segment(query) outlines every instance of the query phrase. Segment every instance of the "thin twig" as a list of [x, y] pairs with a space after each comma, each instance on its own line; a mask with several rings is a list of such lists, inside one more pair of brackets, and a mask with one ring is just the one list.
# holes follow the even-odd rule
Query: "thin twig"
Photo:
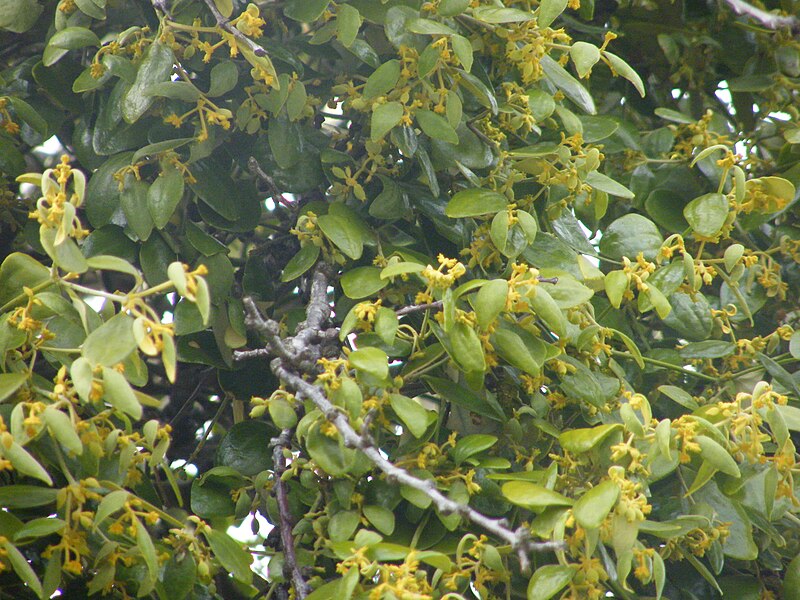
[[251, 173], [265, 183], [266, 183], [269, 188], [273, 198], [277, 199], [281, 204], [288, 208], [292, 208], [292, 203], [286, 198], [283, 195], [275, 183], [272, 177], [267, 174], [262, 168], [255, 157], [250, 157], [248, 161], [248, 168]]
[[205, 0], [205, 3], [213, 15], [219, 27], [231, 34], [236, 40], [249, 48], [256, 56], [261, 57], [267, 56], [266, 50], [261, 46], [246, 36], [235, 27], [231, 25], [229, 20], [225, 17], [222, 14], [217, 8], [214, 0]]
[[395, 311], [397, 316], [402, 316], [431, 309], [438, 310], [442, 308], [443, 302], [441, 301], [434, 301], [436, 302], [427, 303], [416, 305], [412, 305], [401, 308]]
[[779, 15], [763, 10], [748, 3], [742, 0], [723, 0], [724, 3], [728, 5], [735, 14], [747, 16], [769, 29], [775, 30], [787, 28], [796, 33], [800, 32], [800, 19], [794, 16], [789, 16]]
[[284, 429], [278, 437], [271, 440], [273, 446], [274, 474], [274, 487], [278, 507], [279, 521], [279, 529], [285, 558], [284, 565], [284, 576], [291, 577], [295, 591], [295, 597], [301, 600], [305, 598], [310, 591], [307, 583], [303, 577], [297, 562], [294, 543], [294, 537], [292, 532], [291, 511], [287, 491], [282, 476], [286, 469], [286, 459], [284, 455], [284, 449], [291, 447], [292, 430]]

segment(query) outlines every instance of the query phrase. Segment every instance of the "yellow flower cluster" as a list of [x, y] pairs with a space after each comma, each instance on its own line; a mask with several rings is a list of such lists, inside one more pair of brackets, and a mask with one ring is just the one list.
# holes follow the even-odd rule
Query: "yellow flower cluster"
[[458, 278], [462, 277], [466, 272], [466, 267], [456, 259], [452, 258], [448, 258], [440, 253], [437, 258], [439, 263], [439, 267], [435, 269], [431, 265], [427, 265], [425, 269], [421, 272], [421, 276], [428, 282], [428, 286], [425, 292], [418, 293], [416, 299], [416, 303], [420, 304], [433, 301], [432, 290], [444, 290], [450, 288]]
[[[54, 168], [45, 170], [40, 179], [40, 186], [42, 190], [42, 195], [36, 203], [36, 210], [30, 213], [30, 218], [37, 220], [40, 224], [42, 229], [54, 230], [55, 234], [53, 243], [56, 247], [68, 238], [81, 239], [89, 234], [83, 227], [76, 213], [83, 203], [86, 184], [86, 179], [82, 172], [70, 168], [68, 155], [62, 155], [60, 164]], [[68, 186], [72, 179], [72, 189]]]

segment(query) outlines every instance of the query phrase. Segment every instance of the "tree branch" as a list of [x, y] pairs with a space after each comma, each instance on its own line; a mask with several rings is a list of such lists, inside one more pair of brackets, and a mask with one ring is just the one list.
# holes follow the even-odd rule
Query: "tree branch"
[[219, 27], [231, 34], [238, 42], [248, 47], [256, 56], [260, 57], [267, 56], [266, 50], [254, 41], [246, 36], [235, 27], [231, 25], [228, 19], [221, 14], [213, 0], [203, 0], [213, 15]]
[[406, 470], [395, 465], [383, 456], [378, 448], [366, 437], [357, 433], [350, 424], [348, 418], [333, 405], [319, 387], [306, 381], [300, 376], [292, 372], [283, 365], [281, 359], [277, 358], [272, 363], [272, 368], [277, 377], [295, 390], [297, 394], [312, 401], [328, 420], [335, 425], [347, 447], [358, 449], [372, 461], [375, 466], [385, 473], [390, 480], [413, 488], [426, 494], [441, 513], [446, 514], [456, 513], [508, 543], [518, 555], [522, 569], [526, 571], [530, 567], [529, 553], [551, 551], [563, 549], [563, 544], [556, 542], [533, 542], [529, 530], [523, 526], [512, 531], [505, 519], [495, 519], [487, 517], [467, 505], [455, 501], [442, 494], [433, 482], [415, 477]]
[[415, 305], [411, 305], [403, 307], [395, 311], [397, 316], [403, 316], [405, 315], [423, 311], [430, 309], [434, 309], [438, 310], [442, 308], [443, 302], [441, 301], [437, 301], [433, 302]]
[[724, 3], [728, 5], [735, 14], [747, 16], [769, 29], [775, 30], [787, 28], [796, 33], [800, 32], [800, 19], [794, 16], [777, 15], [754, 6], [742, 0], [723, 0]]
[[291, 202], [281, 193], [274, 181], [262, 168], [255, 157], [251, 156], [248, 161], [248, 168], [250, 173], [268, 185], [274, 199], [276, 199], [287, 208], [292, 208], [293, 206]]
[[[313, 272], [306, 320], [299, 325], [294, 337], [280, 338], [280, 328], [276, 322], [262, 317], [252, 299], [245, 297], [246, 323], [267, 337], [267, 348], [271, 349], [276, 357], [271, 363], [273, 374], [300, 397], [310, 400], [338, 430], [346, 446], [360, 451], [393, 482], [409, 486], [427, 495], [442, 514], [457, 514], [509, 544], [518, 556], [521, 568], [526, 571], [530, 566], [529, 553], [564, 549], [564, 544], [557, 542], [533, 542], [530, 531], [525, 527], [511, 529], [507, 520], [490, 518], [467, 505], [454, 501], [443, 494], [432, 481], [420, 479], [385, 458], [366, 429], [360, 434], [353, 428], [347, 416], [332, 403], [320, 387], [304, 379], [303, 374], [314, 375], [317, 360], [322, 354], [322, 349], [314, 346], [314, 342], [326, 341], [319, 333], [331, 314], [328, 296], [330, 266], [320, 263]], [[424, 305], [410, 306], [397, 310], [398, 315], [431, 308], [441, 308], [441, 301]], [[237, 357], [250, 356], [259, 351], [237, 353]], [[279, 458], [276, 453], [276, 470], [279, 464]]]
[[284, 449], [291, 447], [292, 430], [284, 429], [278, 437], [271, 440], [273, 446], [274, 474], [274, 487], [278, 509], [280, 523], [279, 528], [285, 560], [284, 565], [284, 576], [292, 580], [295, 591], [295, 597], [302, 600], [307, 596], [310, 590], [297, 564], [291, 518], [291, 513], [287, 491], [282, 476], [286, 469], [286, 459], [284, 455]]

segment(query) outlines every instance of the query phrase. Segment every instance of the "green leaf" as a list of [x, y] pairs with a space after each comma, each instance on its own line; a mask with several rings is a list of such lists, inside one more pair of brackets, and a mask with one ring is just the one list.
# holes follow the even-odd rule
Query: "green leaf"
[[166, 597], [172, 600], [184, 600], [195, 586], [197, 568], [196, 563], [191, 553], [185, 553], [181, 556], [175, 552], [165, 564], [162, 579], [163, 586]]
[[573, 102], [586, 113], [591, 114], [596, 114], [596, 109], [593, 98], [582, 84], [571, 75], [549, 55], [545, 54], [541, 59], [541, 65], [547, 80], [562, 91]]
[[346, 296], [353, 299], [359, 299], [371, 296], [373, 295], [388, 285], [389, 281], [383, 278], [381, 269], [377, 267], [367, 266], [358, 267], [347, 272], [341, 277], [342, 288]]
[[389, 60], [383, 64], [370, 75], [365, 84], [363, 91], [363, 97], [369, 99], [381, 96], [394, 88], [400, 77], [401, 67], [399, 60]]
[[12, 465], [14, 469], [20, 473], [40, 480], [49, 485], [53, 485], [53, 481], [48, 473], [36, 459], [24, 449], [21, 445], [14, 441], [10, 446], [0, 445], [0, 451]]
[[0, 505], [7, 509], [31, 508], [45, 506], [55, 503], [59, 490], [51, 488], [29, 485], [5, 485], [0, 487]]
[[736, 462], [727, 450], [714, 440], [704, 435], [698, 435], [693, 438], [700, 446], [700, 456], [714, 468], [726, 474], [736, 478], [742, 477], [739, 468]]
[[79, 49], [88, 46], [94, 46], [99, 47], [101, 44], [99, 39], [95, 33], [88, 28], [75, 26], [73, 27], [67, 27], [58, 31], [52, 36], [48, 42], [48, 46], [69, 50]]
[[288, 0], [283, 10], [284, 14], [289, 18], [298, 21], [309, 23], [317, 20], [323, 13], [327, 7], [330, 0]]
[[[632, 84], [643, 99], [646, 93], [642, 79], [630, 65], [617, 55], [607, 51], [603, 51], [603, 56], [610, 62], [614, 72], [618, 75], [626, 79]], [[689, 122], [694, 122], [691, 118]], [[655, 113], [658, 114], [658, 108]]]
[[657, 388], [660, 392], [677, 403], [692, 411], [696, 410], [700, 407], [698, 404], [690, 394], [682, 388], [670, 385], [662, 385]]
[[472, 188], [455, 193], [445, 208], [445, 214], [449, 217], [454, 218], [471, 217], [483, 215], [489, 213], [495, 213], [505, 209], [508, 203], [507, 199], [504, 195], [492, 190], [480, 188]]
[[495, 279], [480, 288], [473, 301], [473, 305], [478, 321], [479, 326], [485, 331], [493, 321], [497, 318], [504, 308], [506, 303], [508, 290], [508, 282], [503, 279]]
[[441, 0], [438, 7], [438, 14], [446, 17], [459, 15], [465, 11], [470, 6], [470, 0]]
[[444, 35], [449, 36], [457, 33], [454, 29], [440, 22], [424, 18], [411, 18], [406, 21], [405, 26], [406, 30], [412, 33], [427, 35]]
[[786, 389], [794, 393], [796, 398], [800, 398], [800, 390], [793, 376], [781, 365], [771, 358], [760, 352], [757, 355], [760, 362], [771, 376]]
[[307, 94], [305, 86], [301, 81], [296, 81], [287, 98], [286, 103], [287, 115], [290, 121], [297, 121], [303, 114], [307, 101]]
[[507, 329], [498, 329], [492, 337], [492, 344], [499, 355], [510, 364], [530, 375], [536, 377], [540, 374], [543, 356], [534, 356], [521, 337], [516, 333]]
[[548, 600], [560, 592], [565, 586], [571, 582], [576, 573], [576, 569], [565, 565], [543, 565], [536, 570], [530, 580], [527, 590], [527, 600]]
[[17, 575], [38, 597], [42, 597], [43, 591], [41, 583], [36, 574], [27, 560], [17, 548], [9, 541], [4, 539], [0, 544], [6, 552], [6, 557]]
[[599, 528], [611, 510], [616, 505], [620, 492], [620, 488], [616, 483], [610, 480], [606, 480], [584, 493], [573, 507], [573, 514], [577, 522], [586, 529], [594, 529]]
[[207, 95], [210, 97], [216, 97], [224, 95], [235, 88], [238, 81], [238, 69], [233, 61], [224, 61], [215, 64], [210, 73], [210, 87]]
[[634, 199], [634, 194], [629, 189], [607, 176], [597, 171], [592, 171], [585, 176], [584, 182], [593, 188], [607, 193], [611, 195], [628, 199]]
[[[454, 52], [465, 71], [470, 72], [474, 61], [472, 44], [466, 37], [459, 35], [452, 35], [450, 41]], [[460, 101], [458, 94], [448, 94], [448, 110], [449, 112], [451, 102]], [[456, 125], [456, 123], [451, 122], [451, 124]]]
[[35, 0], [2, 0], [0, 3], [0, 28], [6, 29], [15, 33], [23, 33], [33, 27], [44, 8]]
[[120, 203], [128, 225], [139, 240], [146, 241], [149, 237], [152, 231], [154, 225], [152, 216], [148, 208], [148, 184], [143, 181], [136, 180], [131, 176], [126, 176], [125, 186], [120, 195]]
[[152, 84], [143, 89], [143, 95], [148, 96], [163, 97], [189, 103], [194, 103], [203, 96], [200, 91], [191, 83], [183, 81], [167, 81]]
[[11, 96], [9, 99], [18, 117], [24, 121], [45, 138], [49, 137], [49, 126], [47, 121], [31, 105], [20, 98]]
[[272, 453], [268, 441], [277, 434], [274, 428], [262, 421], [246, 420], [233, 425], [220, 443], [216, 456], [216, 464], [221, 466], [230, 467], [245, 476], [253, 476], [265, 470], [272, 468], [273, 464]]
[[615, 308], [619, 309], [625, 292], [628, 289], [629, 283], [627, 275], [623, 270], [615, 270], [606, 274], [604, 278], [604, 286], [610, 304]]
[[355, 368], [369, 374], [379, 380], [385, 380], [388, 376], [388, 358], [385, 352], [375, 347], [365, 347], [351, 352], [348, 358], [351, 365]]
[[723, 340], [706, 340], [687, 344], [680, 350], [680, 354], [683, 358], [696, 359], [709, 359], [722, 358], [730, 355], [734, 353], [736, 349], [736, 345], [732, 342], [728, 342]]
[[600, 252], [618, 261], [624, 256], [635, 259], [639, 252], [643, 253], [645, 260], [654, 261], [664, 241], [656, 225], [645, 217], [634, 213], [630, 213], [621, 217], [610, 224], [606, 229], [600, 242]]
[[362, 510], [364, 515], [367, 519], [378, 531], [387, 536], [392, 534], [395, 529], [395, 516], [394, 512], [382, 506], [372, 505], [365, 505]]
[[121, 510], [130, 497], [130, 493], [125, 490], [117, 490], [109, 493], [103, 497], [98, 506], [94, 518], [94, 523], [95, 527], [99, 526], [104, 520], [120, 510]]
[[102, 368], [103, 376], [103, 382], [104, 398], [116, 409], [131, 416], [137, 420], [141, 418], [142, 414], [142, 407], [130, 385], [123, 375], [114, 369], [105, 366]]
[[407, 427], [410, 432], [417, 438], [421, 438], [427, 429], [434, 415], [430, 413], [420, 404], [414, 400], [400, 394], [390, 394], [389, 398], [391, 407], [400, 419]]
[[24, 373], [4, 373], [0, 375], [0, 402], [12, 396], [28, 379], [28, 374]]
[[458, 144], [459, 140], [458, 136], [455, 130], [445, 118], [429, 110], [418, 109], [414, 115], [423, 132], [432, 138], [452, 144]]
[[250, 568], [252, 561], [252, 555], [238, 542], [233, 539], [225, 532], [213, 529], [207, 529], [203, 532], [208, 542], [215, 557], [220, 563], [224, 569], [233, 575], [235, 579], [246, 584], [251, 584], [253, 574]]
[[460, 85], [465, 89], [471, 93], [480, 104], [490, 109], [493, 115], [497, 114], [499, 109], [496, 97], [492, 91], [480, 79], [468, 72], [463, 70], [457, 69], [456, 71], [461, 78]]
[[785, 600], [800, 600], [800, 554], [792, 559], [790, 563], [786, 566], [782, 586], [782, 597]]
[[382, 279], [388, 279], [402, 275], [422, 272], [426, 268], [425, 265], [415, 262], [402, 261], [397, 263], [391, 264], [383, 269], [380, 274]]
[[514, 8], [505, 8], [489, 6], [479, 6], [473, 9], [473, 17], [478, 20], [487, 23], [496, 24], [526, 22], [531, 20], [535, 17], [530, 11], [526, 11]]
[[339, 4], [337, 11], [337, 37], [344, 47], [350, 47], [355, 40], [361, 25], [361, 16], [358, 10], [349, 4]]
[[153, 84], [168, 80], [172, 72], [174, 61], [174, 57], [170, 46], [156, 39], [145, 51], [143, 59], [137, 71], [136, 78], [122, 99], [121, 112], [123, 119], [128, 123], [134, 123], [140, 119], [153, 103], [154, 97], [146, 94], [146, 89]]
[[64, 520], [53, 517], [42, 517], [27, 522], [14, 533], [13, 538], [14, 542], [38, 538], [48, 536], [63, 530], [67, 524]]
[[[433, 391], [447, 401], [482, 416], [501, 422], [506, 419], [502, 408], [494, 397], [490, 396], [485, 397], [466, 387], [460, 385], [450, 380], [429, 376], [423, 376], [424, 381], [431, 387]], [[800, 428], [800, 417], [798, 423]]]
[[541, 485], [526, 481], [510, 481], [502, 485], [502, 494], [509, 502], [532, 511], [538, 512], [551, 507], [567, 507], [572, 506], [572, 501], [568, 498]]
[[281, 276], [281, 281], [285, 282], [292, 281], [310, 269], [315, 264], [320, 253], [320, 248], [312, 243], [301, 248], [298, 252], [287, 264]]
[[630, 337], [618, 330], [612, 329], [614, 336], [622, 340], [628, 350], [633, 357], [640, 369], [645, 369], [645, 364], [640, 350], [638, 347]]
[[374, 141], [379, 141], [397, 125], [400, 123], [404, 113], [404, 109], [402, 103], [395, 101], [377, 105], [373, 110], [371, 120], [371, 139]]
[[450, 339], [452, 350], [453, 358], [460, 368], [466, 373], [475, 372], [483, 372], [486, 367], [484, 354], [480, 339], [474, 329], [470, 326], [462, 322], [457, 322], [452, 328], [450, 332]]
[[579, 77], [583, 78], [589, 75], [593, 66], [600, 60], [600, 54], [599, 49], [595, 45], [580, 41], [573, 43], [570, 49], [570, 56], [574, 64]]
[[592, 428], [578, 428], [565, 431], [559, 435], [559, 442], [564, 449], [574, 454], [581, 454], [590, 451], [605, 440], [611, 434], [622, 429], [622, 425], [618, 423], [600, 425]]
[[460, 465], [469, 458], [482, 452], [494, 446], [498, 440], [496, 436], [481, 434], [472, 434], [459, 439], [451, 452], [452, 457], [456, 465]]
[[399, 325], [398, 317], [394, 310], [384, 307], [379, 307], [376, 313], [374, 328], [375, 332], [380, 336], [384, 343], [391, 346], [394, 342]]
[[215, 5], [219, 11], [226, 19], [230, 18], [233, 12], [233, 0], [213, 0]]
[[538, 18], [537, 22], [540, 27], [549, 27], [553, 22], [567, 7], [568, 0], [543, 0], [539, 3]]
[[94, 365], [98, 364], [109, 367], [123, 361], [137, 346], [133, 331], [133, 318], [121, 311], [88, 335], [82, 346], [82, 354]]
[[146, 528], [137, 517], [132, 517], [131, 525], [136, 528], [136, 536], [137, 546], [142, 556], [142, 558], [147, 568], [148, 578], [151, 585], [155, 582], [158, 576], [159, 566], [155, 548], [150, 534]]
[[542, 285], [536, 287], [535, 294], [527, 298], [528, 302], [536, 315], [544, 321], [559, 338], [565, 337], [567, 330], [567, 318], [553, 298]]
[[177, 168], [169, 168], [160, 175], [147, 191], [147, 204], [156, 229], [163, 229], [169, 221], [183, 196], [184, 190], [184, 181], [183, 176]]
[[83, 451], [83, 445], [76, 431], [76, 425], [73, 424], [69, 416], [60, 410], [55, 408], [51, 405], [46, 407], [42, 414], [43, 419], [51, 432], [58, 442], [68, 450], [76, 455], [81, 455]]
[[15, 299], [14, 305], [3, 308], [11, 308], [27, 301], [27, 297], [23, 292], [23, 287], [35, 288], [50, 278], [49, 270], [43, 265], [29, 255], [14, 251], [5, 258], [0, 266], [0, 307]]
[[356, 458], [355, 451], [351, 449], [345, 448], [338, 433], [333, 438], [321, 431], [319, 421], [310, 428], [306, 438], [306, 448], [310, 456], [317, 464], [322, 469], [331, 476], [338, 477], [348, 474]]
[[357, 225], [352, 221], [340, 216], [332, 214], [319, 216], [317, 222], [323, 234], [346, 255], [355, 260], [361, 257], [363, 250], [363, 242], [361, 231]]
[[359, 524], [360, 520], [358, 513], [353, 510], [344, 511], [338, 512], [331, 517], [328, 526], [328, 531], [331, 541], [336, 542], [349, 540], [352, 536]]
[[696, 234], [705, 237], [712, 237], [718, 234], [727, 219], [729, 212], [729, 204], [725, 195], [718, 193], [709, 193], [696, 198], [687, 204], [683, 210], [683, 215]]

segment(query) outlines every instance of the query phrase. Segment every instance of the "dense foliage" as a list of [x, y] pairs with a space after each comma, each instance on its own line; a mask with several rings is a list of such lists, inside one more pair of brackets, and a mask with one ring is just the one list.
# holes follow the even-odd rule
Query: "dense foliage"
[[[0, 545], [0, 598], [88, 597], [209, 598], [563, 598], [719, 598], [800, 598], [800, 525], [795, 441], [800, 433], [800, 335], [796, 299], [800, 293], [800, 217], [795, 204], [800, 176], [800, 48], [794, 16], [797, 0], [748, 5], [736, 0], [268, 0], [247, 4], [238, 0], [0, 0]], [[246, 522], [253, 531], [248, 543], [237, 542], [229, 528]]]

